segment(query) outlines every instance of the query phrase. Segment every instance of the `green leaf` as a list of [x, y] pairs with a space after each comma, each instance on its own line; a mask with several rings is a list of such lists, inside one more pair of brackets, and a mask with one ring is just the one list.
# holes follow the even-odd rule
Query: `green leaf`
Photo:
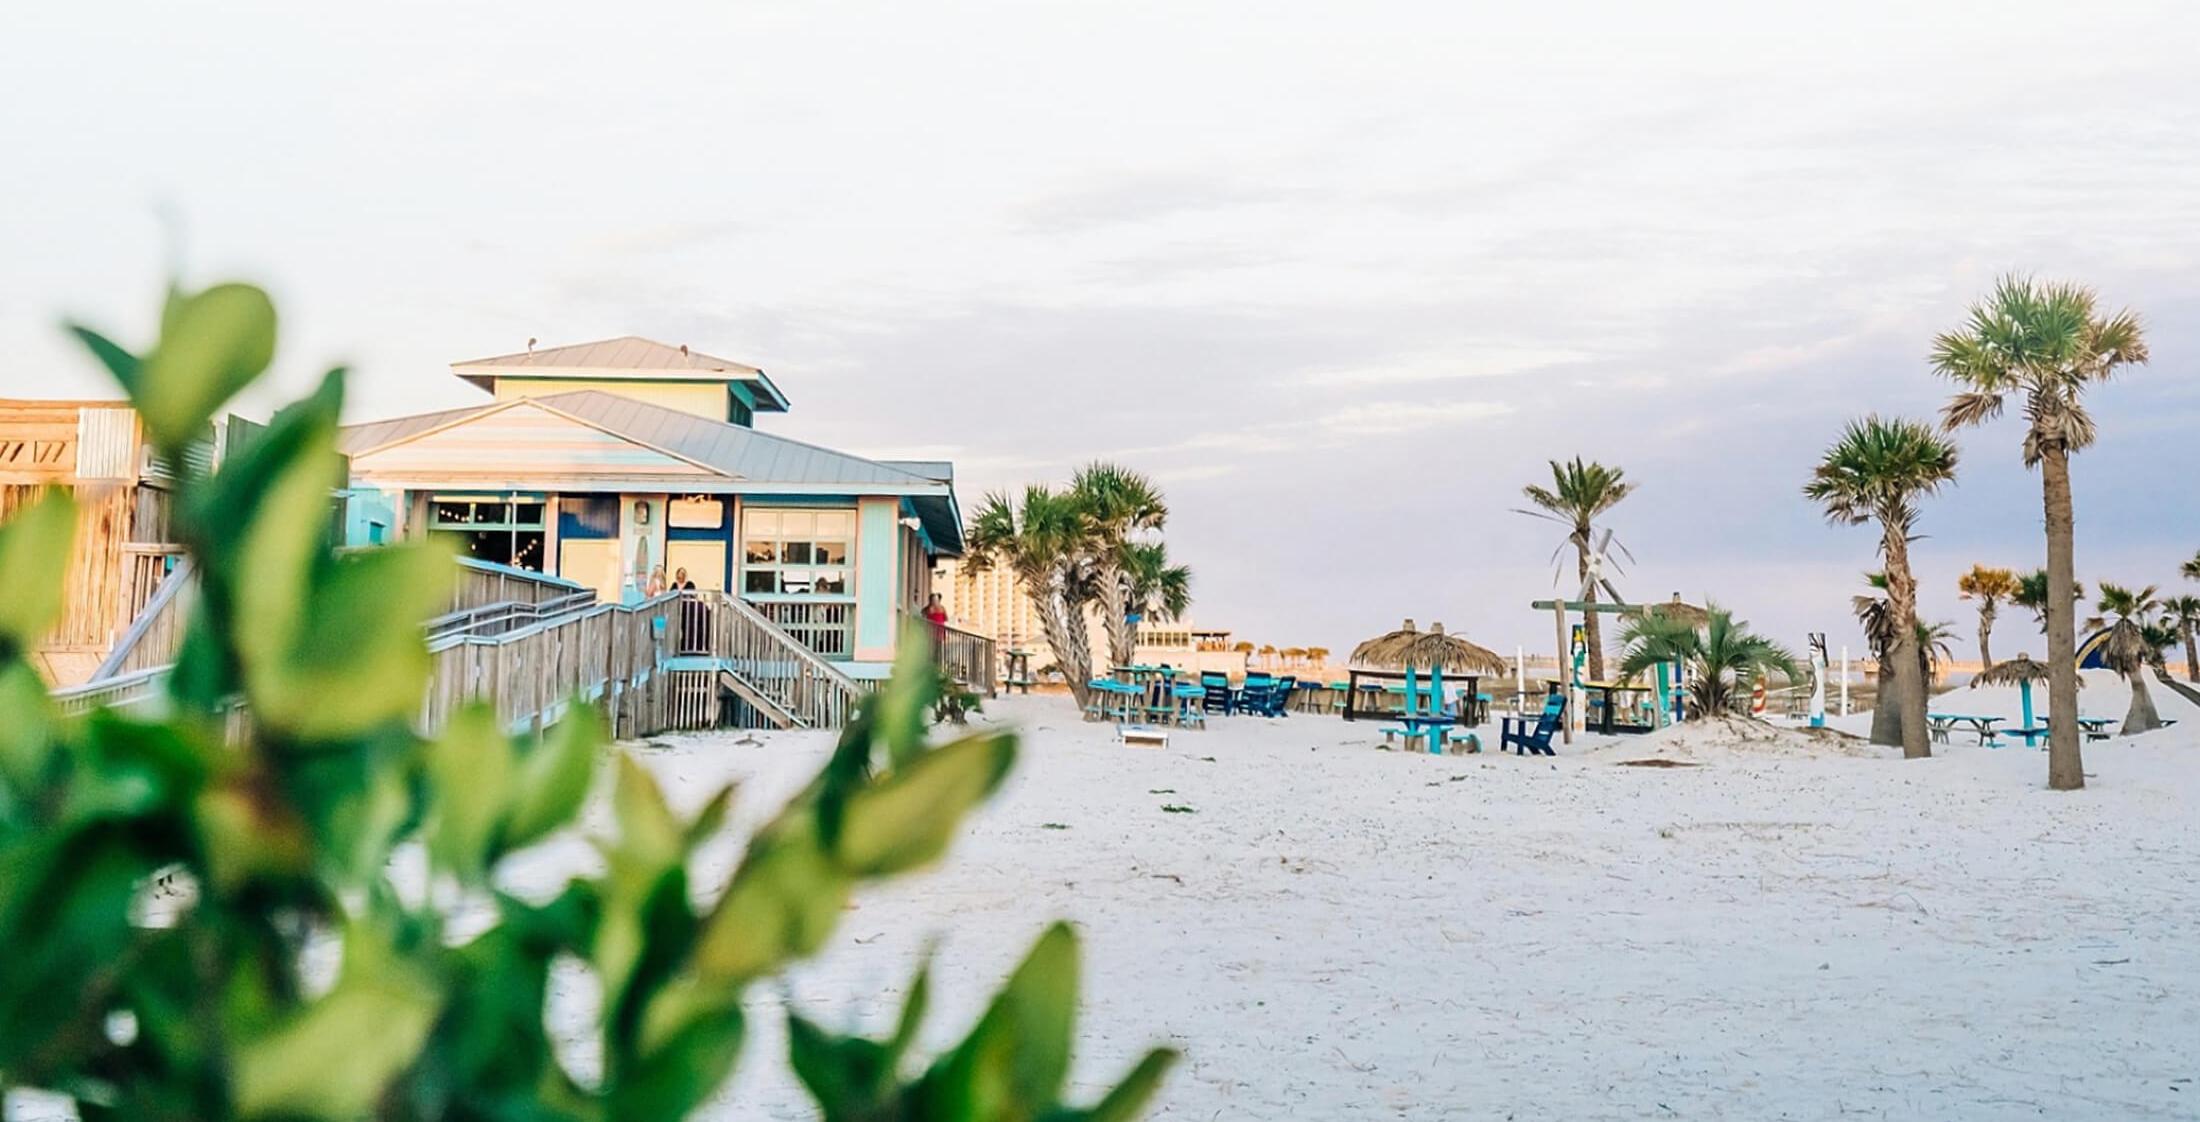
[[885, 744], [891, 766], [900, 767], [923, 751], [928, 718], [940, 692], [942, 676], [934, 660], [931, 639], [924, 626], [912, 623], [903, 629], [892, 677], [878, 699], [878, 720], [873, 734]]
[[629, 755], [620, 754], [613, 794], [613, 815], [617, 830], [617, 850], [653, 877], [657, 871], [679, 862], [684, 853], [683, 831], [652, 775]]
[[694, 849], [706, 842], [722, 829], [730, 811], [731, 803], [737, 789], [735, 785], [728, 784], [712, 795], [698, 811], [683, 832], [684, 849], [691, 855]]
[[788, 1013], [789, 1058], [793, 1072], [819, 1105], [824, 1122], [855, 1122], [879, 1116], [881, 1105], [891, 1090], [891, 1058], [886, 1049], [875, 1042], [856, 1037], [836, 1037], [796, 1013]]
[[679, 1119], [687, 1116], [722, 1084], [738, 1058], [746, 1024], [738, 1003], [730, 1000], [705, 1014], [696, 1017], [658, 1048], [625, 1072], [608, 1094], [607, 1116], [616, 1119]]
[[42, 794], [40, 782], [51, 759], [60, 727], [59, 716], [54, 710], [46, 683], [23, 661], [0, 662], [0, 785], [0, 823], [10, 818], [11, 803], [34, 800]]
[[[270, 667], [249, 667], [256, 709], [271, 726], [310, 739], [338, 739], [389, 723], [409, 723], [417, 716], [432, 664], [422, 629], [423, 623], [447, 604], [456, 572], [446, 548], [428, 542], [349, 553], [331, 563], [315, 587], [306, 624], [290, 657]], [[260, 701], [263, 691], [272, 691], [276, 699], [272, 711]], [[327, 517], [325, 496], [320, 516]]]
[[142, 360], [96, 331], [83, 325], [70, 324], [67, 329], [76, 336], [112, 374], [128, 396], [136, 397], [141, 383]]
[[289, 663], [307, 626], [314, 562], [326, 547], [333, 489], [341, 483], [340, 462], [335, 456], [335, 418], [341, 390], [317, 395], [284, 416], [279, 440], [270, 435], [249, 449], [237, 473], [226, 470], [212, 494], [224, 510], [212, 511], [210, 520], [236, 517], [234, 548], [222, 570], [204, 575], [222, 580], [226, 600], [232, 605], [230, 638], [242, 663], [256, 718], [283, 729], [304, 710], [339, 699], [301, 696]]
[[500, 850], [509, 851], [526, 846], [568, 825], [585, 802], [594, 774], [597, 753], [606, 741], [601, 714], [576, 700], [569, 704], [563, 718], [535, 745], [523, 754], [513, 785], [512, 801], [499, 843]]
[[817, 952], [836, 924], [849, 899], [852, 882], [827, 857], [817, 839], [814, 820], [806, 810], [796, 810], [757, 836], [726, 892], [704, 924], [695, 952], [695, 969], [705, 977], [723, 982], [746, 981], [768, 973], [782, 964]]
[[64, 584], [72, 551], [76, 526], [76, 505], [66, 491], [51, 488], [39, 500], [21, 509], [0, 528], [0, 609], [0, 659], [16, 657], [41, 643], [58, 618], [64, 604]]
[[1044, 932], [975, 1030], [970, 1042], [979, 1060], [979, 1075], [1007, 1097], [1006, 1101], [1036, 1104], [1056, 1102], [1069, 1073], [1079, 977], [1079, 955], [1076, 937], [1068, 925], [1057, 923]]
[[1159, 1088], [1168, 1071], [1180, 1056], [1172, 1049], [1155, 1049], [1142, 1058], [1129, 1075], [1094, 1107], [1083, 1112], [1067, 1112], [1062, 1116], [1065, 1122], [1130, 1122], [1142, 1115]]
[[245, 284], [221, 284], [195, 294], [172, 293], [164, 313], [160, 342], [143, 361], [138, 383], [131, 391], [132, 400], [155, 446], [171, 456], [200, 436], [215, 411], [268, 368], [276, 342], [276, 312], [264, 291]]
[[996, 789], [1014, 762], [1016, 747], [1014, 735], [1003, 733], [969, 737], [930, 751], [869, 786], [850, 795], [836, 842], [835, 857], [852, 876], [873, 877], [905, 871], [937, 860], [945, 851], [969, 811]]
[[284, 1116], [350, 1120], [368, 1114], [392, 1078], [412, 1064], [434, 1023], [442, 1001], [436, 987], [414, 967], [363, 937], [346, 937], [344, 969], [336, 987], [267, 1035], [241, 1045], [233, 1059], [233, 1089], [238, 1110], [245, 1117]]
[[455, 712], [439, 739], [424, 747], [425, 770], [430, 786], [429, 824], [426, 839], [430, 855], [439, 866], [471, 884], [484, 874], [491, 840], [497, 828], [516, 763], [511, 745], [500, 729], [493, 706], [477, 701]]

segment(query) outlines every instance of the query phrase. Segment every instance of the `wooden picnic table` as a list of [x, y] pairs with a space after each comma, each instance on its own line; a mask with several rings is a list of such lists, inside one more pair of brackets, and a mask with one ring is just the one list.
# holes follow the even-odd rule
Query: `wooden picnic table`
[[1977, 735], [1978, 743], [1983, 746], [1997, 746], [1997, 731], [1995, 726], [2005, 719], [2000, 717], [1962, 714], [1929, 714], [1927, 716], [1931, 740], [1947, 744], [1950, 732], [1959, 725], [1967, 727]]

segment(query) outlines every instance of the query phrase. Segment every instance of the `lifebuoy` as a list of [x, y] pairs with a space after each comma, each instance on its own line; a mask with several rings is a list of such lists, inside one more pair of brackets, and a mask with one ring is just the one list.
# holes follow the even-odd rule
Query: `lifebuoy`
[[1767, 705], [1767, 692], [1762, 679], [1758, 679], [1753, 686], [1751, 698], [1751, 714], [1760, 716], [1765, 712]]

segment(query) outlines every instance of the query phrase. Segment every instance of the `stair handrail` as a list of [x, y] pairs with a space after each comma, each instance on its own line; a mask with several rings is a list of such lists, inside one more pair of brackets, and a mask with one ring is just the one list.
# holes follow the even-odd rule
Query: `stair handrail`
[[[164, 613], [182, 611], [184, 606], [180, 600], [184, 589], [193, 579], [193, 563], [187, 556], [177, 562], [86, 682], [86, 685], [107, 681], [123, 673], [126, 664], [157, 623], [168, 623]], [[155, 669], [164, 662], [143, 669]], [[166, 653], [171, 661], [174, 650]]]

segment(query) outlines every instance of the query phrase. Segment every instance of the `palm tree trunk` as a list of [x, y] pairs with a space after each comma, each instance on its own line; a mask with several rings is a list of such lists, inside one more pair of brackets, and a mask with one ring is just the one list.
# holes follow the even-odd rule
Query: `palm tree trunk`
[[2049, 665], [2049, 788], [2056, 790], [2076, 790], [2085, 787], [2078, 716], [2078, 676], [2075, 657], [2074, 519], [2067, 450], [2052, 443], [2042, 450], [2043, 501], [2047, 542], [2048, 604], [2046, 624], [2047, 661]]
[[2200, 684], [2200, 644], [2196, 644], [2196, 629], [2192, 624], [2188, 623], [2183, 626], [2183, 638], [2187, 660], [2187, 679]]
[[1888, 652], [1878, 652], [1876, 656], [1880, 670], [1880, 678], [1875, 698], [1870, 736], [1871, 744], [1898, 747], [1902, 745], [1902, 694], [1899, 682], [1887, 671], [1893, 656]]
[[1082, 645], [1082, 634], [1074, 642], [1065, 624], [1061, 601], [1044, 582], [1026, 578], [1027, 594], [1039, 619], [1049, 645], [1055, 653], [1056, 665], [1062, 672], [1081, 713], [1090, 703], [1089, 649]]
[[1093, 677], [1089, 628], [1086, 617], [1087, 603], [1065, 597], [1060, 614], [1062, 628], [1068, 648], [1067, 654], [1058, 653], [1066, 668], [1074, 667], [1079, 682], [1088, 681]]
[[[1916, 608], [1916, 584], [1907, 555], [1907, 526], [1891, 522], [1884, 527], [1882, 547], [1885, 559], [1889, 609], [1894, 629], [1892, 668], [1900, 677], [1901, 742], [1905, 759], [1927, 758], [1931, 755], [1926, 720], [1929, 684], [1922, 670], [1923, 653], [1918, 644]], [[1882, 663], [1882, 682], [1893, 677]]]
[[1129, 619], [1128, 592], [1121, 567], [1110, 558], [1102, 561], [1098, 567], [1102, 605], [1104, 616], [1103, 623], [1112, 665], [1129, 666], [1135, 663], [1136, 629]]
[[2131, 699], [2120, 734], [2127, 736], [2159, 729], [2161, 725], [2159, 714], [2146, 682], [2146, 667], [2142, 665], [2127, 676], [2132, 686]]
[[1991, 600], [1982, 601], [1980, 609], [1979, 636], [1979, 646], [1981, 657], [1981, 672], [1992, 668], [1994, 664], [1990, 652], [1990, 637], [1996, 614], [1995, 606]]

